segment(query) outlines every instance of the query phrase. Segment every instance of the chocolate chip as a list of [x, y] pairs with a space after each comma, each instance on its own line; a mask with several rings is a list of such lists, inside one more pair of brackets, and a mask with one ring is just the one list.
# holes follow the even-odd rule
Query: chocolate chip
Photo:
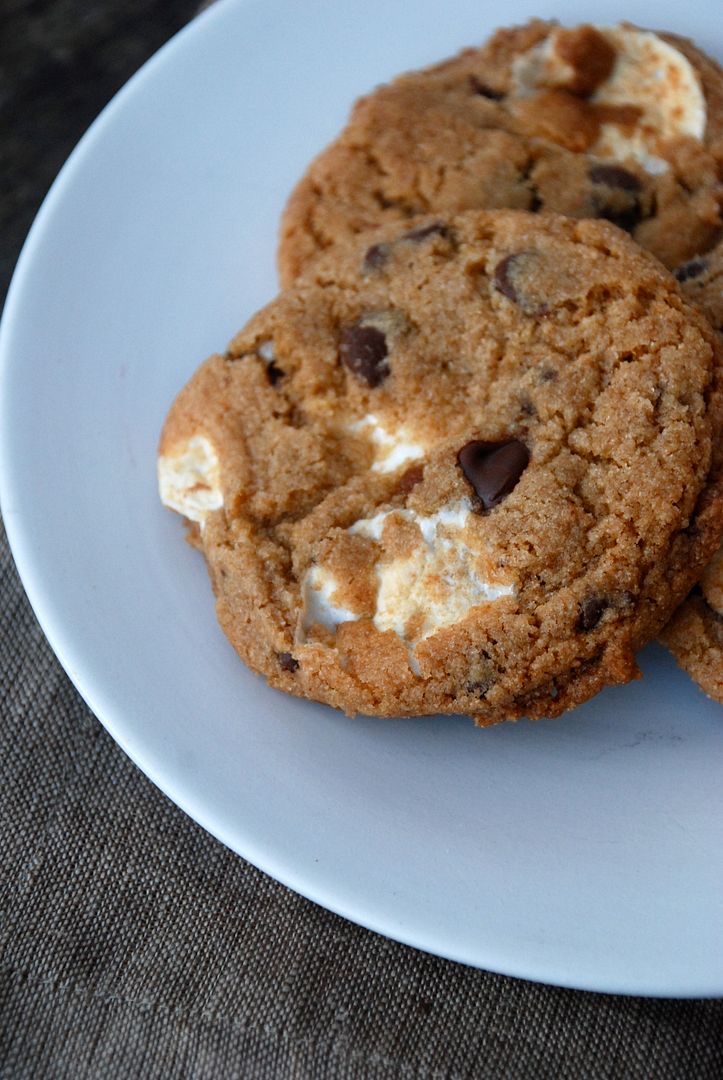
[[501, 502], [516, 486], [530, 459], [530, 454], [525, 444], [518, 440], [514, 439], [499, 443], [490, 443], [477, 440], [470, 441], [459, 451], [457, 460], [466, 478], [474, 489], [482, 504], [483, 510], [489, 510]]
[[593, 595], [584, 599], [580, 604], [580, 613], [577, 624], [578, 629], [582, 631], [590, 631], [599, 623], [604, 613], [608, 606], [608, 602], [604, 597]]
[[386, 358], [388, 354], [386, 338], [383, 332], [373, 326], [357, 323], [342, 330], [339, 350], [341, 360], [352, 373], [372, 388], [377, 386], [391, 373]]
[[530, 204], [528, 208], [529, 212], [536, 213], [540, 211], [543, 205], [543, 201], [536, 188], [531, 188], [531, 197]]
[[598, 164], [591, 166], [588, 174], [591, 182], [633, 193], [639, 193], [642, 189], [641, 181], [636, 175], [617, 165]]
[[511, 277], [511, 273], [518, 259], [517, 255], [511, 254], [499, 262], [494, 270], [493, 281], [495, 288], [512, 301], [517, 303], [519, 299], [518, 291], [512, 281]]
[[508, 255], [497, 264], [493, 273], [493, 284], [495, 288], [529, 315], [538, 316], [545, 314], [548, 308], [546, 303], [541, 303], [526, 294], [524, 290], [520, 288], [517, 280], [523, 273], [526, 261], [531, 265], [536, 258], [535, 253], [521, 252]]
[[410, 241], [419, 242], [433, 235], [438, 235], [451, 240], [451, 234], [448, 226], [441, 222], [437, 222], [430, 225], [409, 231], [403, 234], [401, 239]]
[[399, 494], [407, 494], [423, 479], [424, 471], [424, 466], [421, 464], [415, 464], [408, 468], [402, 475], [399, 480], [397, 490]]
[[494, 89], [482, 81], [475, 74], [470, 74], [468, 78], [471, 90], [476, 94], [491, 100], [497, 101], [501, 100], [505, 97], [505, 93]]
[[280, 667], [284, 670], [292, 673], [299, 669], [299, 662], [289, 652], [277, 653], [277, 657]]
[[388, 259], [390, 252], [390, 245], [385, 243], [380, 243], [372, 246], [368, 249], [364, 257], [363, 264], [363, 271], [366, 272], [378, 270], [383, 267]]
[[597, 204], [597, 215], [624, 230], [630, 232], [639, 224], [644, 215], [637, 195], [642, 192], [642, 183], [636, 175], [617, 165], [597, 164], [590, 167], [588, 175], [591, 181], [596, 184], [618, 193], [617, 201], [600, 202], [595, 195], [592, 202]]
[[286, 373], [280, 368], [276, 364], [274, 360], [271, 360], [267, 365], [267, 376], [271, 385], [274, 386], [280, 379], [284, 377]]
[[642, 211], [637, 201], [630, 208], [622, 210], [611, 208], [604, 208], [599, 212], [599, 216], [627, 232], [632, 232], [642, 219]]
[[697, 277], [704, 273], [708, 268], [707, 262], [703, 259], [698, 257], [691, 260], [674, 270], [674, 274], [677, 279], [681, 283]]

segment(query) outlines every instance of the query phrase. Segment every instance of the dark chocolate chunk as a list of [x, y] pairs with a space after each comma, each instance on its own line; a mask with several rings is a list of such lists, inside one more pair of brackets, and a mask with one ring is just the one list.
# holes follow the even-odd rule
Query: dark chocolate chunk
[[630, 232], [639, 224], [643, 217], [643, 211], [637, 196], [642, 190], [642, 183], [636, 175], [617, 165], [599, 163], [590, 167], [588, 175], [593, 183], [619, 193], [616, 202], [600, 202], [596, 195], [592, 201], [597, 204], [597, 215], [624, 230]]
[[482, 81], [475, 74], [469, 74], [469, 85], [472, 91], [476, 94], [491, 100], [497, 101], [501, 100], [505, 97], [505, 93], [494, 89]]
[[519, 278], [523, 276], [526, 262], [529, 270], [539, 257], [533, 252], [520, 252], [508, 255], [496, 265], [493, 275], [493, 284], [496, 289], [514, 303], [518, 305], [525, 314], [533, 316], [542, 316], [549, 310], [547, 304], [539, 301], [533, 296], [527, 295], [524, 288], [520, 287]]
[[684, 282], [697, 277], [704, 273], [708, 269], [707, 262], [702, 258], [696, 257], [675, 269], [674, 274], [679, 282]]
[[512, 271], [519, 257], [515, 254], [511, 254], [500, 261], [495, 268], [493, 277], [493, 281], [495, 288], [512, 301], [516, 303], [520, 300], [517, 289], [512, 280]]
[[579, 630], [584, 631], [590, 631], [599, 623], [605, 611], [609, 605], [607, 599], [598, 595], [593, 595], [584, 599], [580, 604], [580, 613], [577, 625]]
[[518, 440], [514, 439], [499, 443], [491, 443], [475, 440], [469, 442], [458, 452], [458, 462], [466, 478], [474, 489], [482, 504], [483, 510], [489, 510], [498, 504], [515, 488], [530, 459], [530, 454], [525, 444]]
[[275, 385], [280, 379], [284, 377], [286, 373], [280, 368], [276, 364], [274, 360], [271, 360], [267, 365], [267, 376], [271, 385]]
[[367, 272], [377, 270], [383, 267], [388, 259], [390, 251], [390, 246], [385, 243], [380, 243], [372, 246], [368, 249], [364, 257], [363, 264], [363, 271]]
[[277, 654], [277, 657], [280, 667], [284, 670], [292, 673], [299, 669], [299, 662], [289, 652], [282, 652]]
[[388, 354], [386, 338], [382, 331], [373, 326], [357, 323], [345, 328], [342, 332], [339, 349], [341, 360], [352, 373], [372, 388], [377, 387], [390, 373], [389, 365], [386, 359]]
[[439, 235], [450, 240], [451, 236], [448, 226], [441, 222], [437, 222], [427, 226], [408, 231], [402, 235], [401, 239], [410, 241], [419, 242], [433, 235]]
[[642, 189], [641, 181], [636, 175], [617, 165], [595, 164], [589, 170], [589, 178], [594, 183], [603, 184], [609, 187], [632, 193], [639, 193]]
[[599, 216], [617, 226], [625, 231], [630, 232], [639, 224], [642, 219], [642, 211], [639, 204], [636, 200], [632, 206], [626, 209], [620, 209], [607, 207], [603, 207], [599, 212]]

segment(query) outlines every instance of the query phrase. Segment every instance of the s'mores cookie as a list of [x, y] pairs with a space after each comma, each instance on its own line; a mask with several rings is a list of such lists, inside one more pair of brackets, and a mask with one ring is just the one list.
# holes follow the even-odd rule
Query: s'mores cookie
[[357, 101], [345, 130], [314, 161], [290, 197], [282, 222], [278, 260], [282, 284], [289, 285], [314, 259], [340, 241], [378, 225], [399, 223], [420, 212], [445, 215], [473, 208], [513, 208], [611, 220], [671, 269], [712, 247], [721, 235], [723, 148], [723, 70], [688, 40], [623, 24], [563, 28], [551, 22], [534, 21], [525, 26], [498, 31], [487, 43], [425, 70], [405, 74]]
[[684, 300], [672, 276], [612, 224], [509, 211], [472, 213], [389, 223], [367, 236], [336, 245], [290, 288], [250, 320], [224, 353], [208, 360], [180, 393], [165, 422], [158, 456], [161, 498], [191, 522], [193, 538], [206, 556], [221, 625], [245, 662], [277, 688], [355, 712], [380, 715], [468, 713], [482, 726], [522, 716], [555, 716], [610, 684], [636, 677], [635, 652], [658, 632], [700, 575], [723, 531], [720, 477], [713, 465], [713, 437], [721, 422], [718, 337]]

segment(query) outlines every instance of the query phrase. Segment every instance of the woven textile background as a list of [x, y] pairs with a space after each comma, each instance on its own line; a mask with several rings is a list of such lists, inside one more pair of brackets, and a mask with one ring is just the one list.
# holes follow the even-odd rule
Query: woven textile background
[[[137, 1077], [436, 1077], [592, 1077], [717, 1078], [723, 1077], [723, 1001], [676, 1002], [608, 997], [550, 988], [476, 971], [416, 952], [356, 927], [289, 892], [220, 846], [163, 797], [121, 753], [81, 701], [46, 644], [26, 601], [2, 533], [0, 540], [0, 686], [2, 701], [0, 760], [0, 1076], [34, 1078]], [[195, 4], [174, 0], [83, 3], [79, 0], [5, 0], [0, 10], [0, 208], [3, 290], [32, 215], [65, 155], [107, 99], [144, 59], [193, 14]]]

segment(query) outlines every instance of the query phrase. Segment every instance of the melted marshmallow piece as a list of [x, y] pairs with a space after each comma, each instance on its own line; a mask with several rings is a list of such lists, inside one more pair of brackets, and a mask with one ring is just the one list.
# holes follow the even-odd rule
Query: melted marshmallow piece
[[[702, 140], [706, 125], [706, 102], [697, 72], [683, 54], [653, 33], [625, 25], [611, 27], [594, 26], [615, 50], [616, 57], [611, 73], [596, 89], [589, 100], [594, 105], [612, 107], [631, 106], [641, 113], [633, 124], [602, 123], [599, 137], [589, 151], [592, 155], [621, 161], [633, 159], [652, 175], [668, 170], [668, 163], [657, 154], [660, 142], [680, 136], [688, 136]], [[556, 54], [557, 31], [553, 31], [545, 40], [516, 59], [513, 66], [515, 94], [526, 97], [542, 87], [564, 87], [570, 83], [572, 68]]]
[[[462, 499], [430, 515], [421, 515], [410, 509], [382, 511], [371, 518], [359, 520], [348, 529], [349, 533], [380, 541], [387, 521], [391, 516], [414, 523], [420, 531], [419, 543], [411, 555], [378, 561], [376, 568], [378, 588], [373, 624], [381, 632], [393, 630], [410, 649], [440, 629], [461, 621], [473, 607], [515, 593], [512, 584], [486, 581], [477, 572], [475, 555], [455, 534], [465, 527], [472, 512], [470, 500]], [[304, 609], [302, 631], [317, 623], [332, 631], [342, 622], [357, 620], [361, 616], [333, 603], [337, 584], [333, 575], [318, 565], [309, 569], [302, 586]], [[416, 663], [410, 654], [410, 664], [417, 671]]]
[[274, 344], [272, 340], [267, 340], [260, 343], [257, 348], [256, 351], [259, 356], [267, 362], [273, 362], [276, 358]]
[[723, 546], [716, 553], [707, 567], [701, 579], [700, 584], [705, 599], [709, 606], [719, 614], [723, 614]]
[[514, 593], [513, 585], [489, 582], [479, 577], [475, 567], [475, 555], [455, 534], [464, 528], [472, 512], [470, 500], [462, 499], [430, 515], [420, 515], [412, 510], [383, 511], [372, 518], [356, 522], [349, 531], [376, 540], [380, 540], [388, 517], [395, 515], [418, 526], [421, 542], [411, 555], [378, 562], [376, 570], [379, 584], [374, 624], [379, 631], [392, 630], [409, 645], [413, 645], [441, 629], [461, 621], [473, 607]]
[[349, 432], [355, 434], [367, 434], [375, 446], [375, 460], [371, 470], [379, 472], [392, 472], [408, 461], [417, 460], [425, 455], [425, 447], [410, 440], [404, 428], [397, 429], [394, 434], [390, 434], [381, 424], [375, 414], [368, 414], [348, 428]]
[[202, 525], [208, 513], [223, 506], [223, 495], [221, 490], [219, 461], [213, 445], [208, 438], [202, 435], [196, 435], [174, 446], [173, 452], [159, 456], [157, 465], [160, 499], [167, 507]]
[[302, 631], [306, 632], [312, 625], [320, 625], [333, 632], [341, 622], [356, 621], [360, 616], [349, 610], [333, 603], [332, 597], [338, 587], [335, 577], [323, 567], [316, 565], [311, 567], [305, 576], [302, 585], [303, 614], [302, 621]]

